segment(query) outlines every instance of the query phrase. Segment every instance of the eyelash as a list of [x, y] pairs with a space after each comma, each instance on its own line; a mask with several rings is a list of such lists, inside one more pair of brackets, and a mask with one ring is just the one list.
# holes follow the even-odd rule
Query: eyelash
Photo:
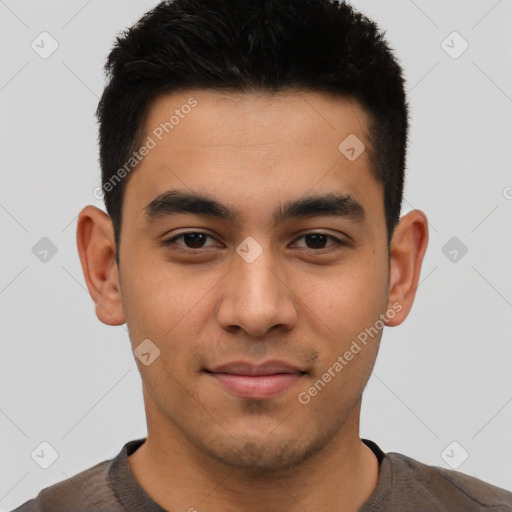
[[[302, 235], [295, 240], [296, 241], [307, 236], [312, 235], [321, 235], [326, 237], [335, 241], [335, 243], [330, 246], [325, 247], [318, 249], [302, 248], [315, 252], [320, 252], [324, 250], [328, 250], [335, 245], [344, 246], [348, 245], [347, 243], [331, 235], [319, 232], [310, 232]], [[168, 246], [172, 245], [175, 241], [187, 235], [192, 234], [198, 234], [215, 239], [212, 235], [203, 232], [197, 231], [190, 231], [188, 232], [184, 232], [174, 236], [169, 239], [163, 240], [162, 243], [164, 246]], [[185, 251], [183, 252], [199, 253], [205, 250], [204, 248], [195, 249], [187, 247], [180, 247], [180, 250]]]

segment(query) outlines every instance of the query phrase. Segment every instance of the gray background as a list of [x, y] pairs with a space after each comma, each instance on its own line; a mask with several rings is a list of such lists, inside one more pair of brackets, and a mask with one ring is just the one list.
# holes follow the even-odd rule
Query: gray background
[[[458, 470], [512, 491], [512, 342], [512, 229], [511, 131], [512, 125], [512, 0], [453, 1], [369, 0], [351, 3], [378, 22], [406, 70], [412, 121], [403, 214], [414, 207], [423, 210], [430, 220], [430, 238], [414, 308], [403, 326], [385, 329], [379, 357], [363, 401], [361, 436], [377, 441], [384, 450], [405, 453], [426, 463], [446, 467], [458, 464]], [[0, 0], [2, 64], [0, 70], [1, 133], [3, 185], [0, 191], [0, 221], [4, 241], [0, 269], [1, 332], [0, 475], [0, 510], [7, 510], [36, 495], [39, 490], [117, 454], [126, 441], [146, 435], [140, 378], [129, 345], [126, 326], [108, 327], [98, 321], [83, 278], [75, 243], [76, 215], [85, 204], [104, 205], [91, 192], [100, 184], [94, 113], [104, 82], [102, 66], [115, 36], [156, 3], [152, 1], [93, 0], [41, 1]], [[47, 469], [42, 469], [30, 456], [43, 440], [53, 445], [60, 457]], [[45, 236], [58, 248], [43, 263], [31, 249]], [[31, 48], [32, 40], [47, 52], [52, 42], [38, 36], [45, 30], [58, 42], [58, 49], [45, 60]], [[470, 45], [463, 54], [463, 41], [455, 31]], [[460, 465], [466, 450], [470, 456]]]

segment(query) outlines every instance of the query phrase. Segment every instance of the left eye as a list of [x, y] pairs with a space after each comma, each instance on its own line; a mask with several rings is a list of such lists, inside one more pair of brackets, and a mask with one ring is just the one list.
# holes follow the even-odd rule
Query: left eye
[[314, 249], [322, 249], [326, 247], [318, 247], [318, 245], [323, 245], [327, 239], [331, 239], [335, 243], [330, 245], [343, 245], [343, 242], [334, 236], [321, 233], [311, 233], [300, 236], [297, 240], [304, 239], [308, 238], [311, 243], [315, 246]]
[[[216, 240], [212, 236], [202, 232], [185, 232], [163, 241], [163, 245], [171, 245], [179, 239], [183, 239], [186, 248], [191, 249], [201, 249], [206, 239], [209, 238]], [[309, 233], [299, 237], [296, 240], [304, 239], [309, 241], [310, 244], [313, 244], [313, 247], [305, 247], [312, 249], [324, 249], [327, 239], [334, 240], [334, 244], [344, 245], [343, 242], [334, 236], [321, 233]], [[179, 245], [183, 248], [183, 244], [176, 244]]]

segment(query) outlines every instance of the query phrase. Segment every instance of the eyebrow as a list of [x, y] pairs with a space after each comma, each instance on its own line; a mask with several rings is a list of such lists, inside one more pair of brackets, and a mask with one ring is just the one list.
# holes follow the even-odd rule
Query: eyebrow
[[[312, 218], [321, 216], [340, 217], [350, 219], [362, 224], [367, 223], [367, 213], [362, 205], [348, 194], [339, 194], [331, 193], [322, 195], [307, 195], [295, 200], [290, 201], [276, 208], [273, 213], [273, 227], [290, 220], [302, 218]], [[161, 194], [154, 199], [143, 209], [146, 222], [152, 223], [164, 217], [181, 213], [186, 213], [232, 221], [240, 217], [240, 212], [227, 206], [205, 195], [172, 189]]]

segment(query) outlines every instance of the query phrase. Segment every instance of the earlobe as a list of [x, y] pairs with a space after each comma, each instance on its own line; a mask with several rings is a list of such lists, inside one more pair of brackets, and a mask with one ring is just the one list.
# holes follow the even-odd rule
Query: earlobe
[[83, 272], [87, 287], [96, 307], [96, 314], [99, 320], [105, 324], [115, 326], [123, 324], [125, 320], [122, 308], [118, 270], [115, 260], [115, 243], [112, 222], [109, 216], [101, 210], [93, 206], [87, 206], [79, 214], [77, 226], [77, 246]]
[[389, 316], [386, 325], [391, 326], [396, 326], [402, 323], [410, 312], [418, 285], [423, 259], [428, 243], [428, 219], [421, 210], [413, 210], [400, 219], [400, 223], [395, 229], [391, 242], [390, 253], [390, 266], [388, 310], [392, 309], [395, 313], [393, 317]]

